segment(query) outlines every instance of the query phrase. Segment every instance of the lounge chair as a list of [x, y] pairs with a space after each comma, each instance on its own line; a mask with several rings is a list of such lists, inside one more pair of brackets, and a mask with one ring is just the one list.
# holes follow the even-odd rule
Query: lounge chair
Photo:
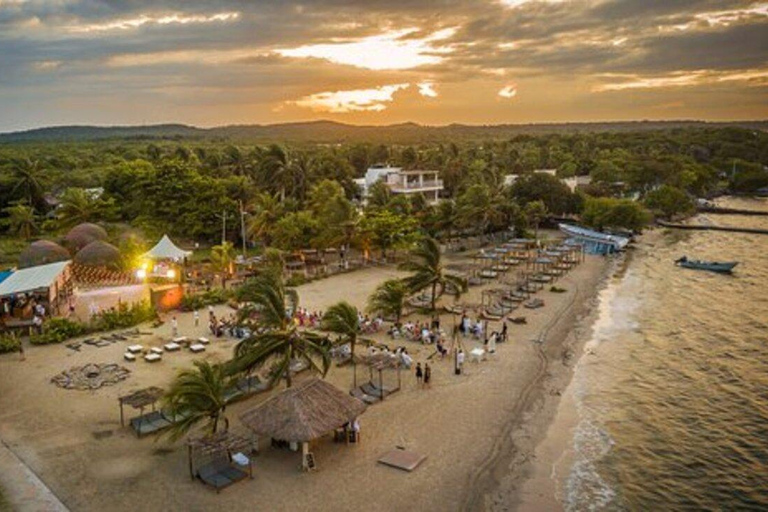
[[153, 411], [153, 412], [131, 419], [130, 424], [133, 429], [136, 433], [138, 437], [141, 437], [155, 433], [165, 429], [169, 427], [173, 424], [162, 411]]
[[205, 346], [201, 344], [194, 344], [189, 347], [189, 348], [191, 352], [196, 353], [202, 352], [205, 351]]
[[137, 353], [141, 352], [143, 350], [143, 346], [141, 345], [132, 345], [128, 347], [127, 346], [127, 351], [134, 354]]
[[231, 485], [248, 477], [248, 473], [238, 468], [234, 467], [231, 463], [223, 461], [216, 461], [205, 465], [198, 469], [197, 474], [198, 478], [207, 485], [216, 489], [217, 493], [221, 490]]
[[164, 348], [166, 352], [170, 352], [177, 351], [181, 349], [181, 345], [177, 343], [173, 342], [164, 345], [163, 349]]
[[154, 353], [151, 353], [144, 356], [144, 360], [149, 363], [158, 362], [162, 360], [162, 356], [158, 354]]
[[126, 352], [124, 355], [124, 360], [128, 362], [135, 362], [136, 360], [136, 356], [133, 354], [129, 352]]
[[364, 392], [359, 388], [355, 388], [350, 391], [350, 395], [360, 400], [369, 405], [372, 405], [380, 401], [380, 398], [377, 396], [372, 396]]

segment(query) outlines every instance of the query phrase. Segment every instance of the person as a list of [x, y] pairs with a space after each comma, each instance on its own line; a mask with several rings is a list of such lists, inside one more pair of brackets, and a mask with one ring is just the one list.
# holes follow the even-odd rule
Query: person
[[194, 326], [197, 327], [199, 326], [200, 315], [198, 310], [195, 310], [194, 313]]
[[465, 313], [464, 315], [463, 313], [462, 318], [460, 323], [462, 334], [466, 337], [469, 333], [469, 325], [470, 323], [468, 318]]
[[508, 330], [507, 324], [505, 319], [503, 322], [500, 339], [499, 341], [504, 342], [508, 341], [507, 340], [507, 328]]
[[178, 336], [178, 322], [176, 316], [172, 316], [172, 334], [174, 338]]
[[420, 362], [416, 364], [415, 375], [416, 375], [417, 385], [421, 386], [422, 384], [423, 379], [424, 375]]
[[495, 354], [496, 350], [496, 346], [498, 337], [498, 333], [494, 331], [488, 340], [487, 346], [487, 350], [489, 354]]
[[75, 303], [73, 299], [70, 299], [69, 302], [69, 317], [71, 317], [75, 315]]
[[429, 364], [425, 364], [423, 382], [424, 380], [424, 385], [425, 389], [430, 387], [431, 375], [431, 368]]
[[461, 373], [464, 363], [465, 359], [465, 355], [463, 351], [464, 350], [459, 350], [458, 354], [457, 355], [457, 365], [458, 373]]
[[441, 340], [438, 340], [436, 344], [437, 351], [440, 353], [441, 359], [443, 359], [447, 353], [447, 349], [444, 346]]
[[19, 351], [20, 361], [25, 361], [25, 353], [23, 343], [20, 339], [19, 341], [18, 350]]
[[33, 324], [37, 333], [40, 334], [42, 331], [42, 325], [43, 321], [41, 317], [36, 313], [33, 318]]

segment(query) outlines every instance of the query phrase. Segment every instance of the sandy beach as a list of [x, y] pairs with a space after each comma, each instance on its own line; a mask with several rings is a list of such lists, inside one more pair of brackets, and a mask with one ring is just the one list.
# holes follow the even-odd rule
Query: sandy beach
[[[336, 445], [330, 437], [312, 444], [319, 470], [309, 474], [299, 472], [300, 455], [268, 448], [266, 441], [255, 461], [254, 478], [217, 494], [188, 476], [186, 446], [151, 437], [138, 440], [130, 429], [120, 426], [117, 397], [151, 385], [167, 387], [177, 369], [189, 367], [195, 359], [228, 360], [236, 341], [224, 338], [213, 341], [204, 354], [168, 353], [159, 364], [126, 363], [133, 375], [116, 385], [91, 392], [63, 390], [48, 382], [54, 375], [73, 366], [88, 363], [121, 363], [127, 341], [102, 348], [83, 346], [79, 353], [61, 346], [31, 347], [22, 363], [15, 354], [0, 356], [0, 439], [35, 472], [71, 511], [194, 510], [247, 507], [262, 510], [510, 510], [516, 502], [516, 492], [530, 470], [528, 462], [553, 415], [580, 351], [578, 344], [599, 285], [609, 266], [603, 257], [590, 256], [557, 283], [566, 293], [539, 292], [547, 306], [518, 313], [527, 317], [527, 325], [510, 325], [510, 340], [500, 345], [495, 357], [477, 363], [467, 362], [464, 375], [454, 376], [452, 359], [432, 358], [434, 382], [430, 390], [418, 389], [413, 374], [403, 371], [403, 389], [382, 403], [370, 407], [360, 419], [363, 441], [357, 446]], [[399, 274], [394, 268], [377, 267], [337, 276], [298, 287], [302, 306], [319, 311], [344, 298], [362, 309], [370, 292], [383, 280]], [[414, 473], [404, 473], [375, 463], [379, 455], [399, 445], [427, 456], [426, 460]], [[433, 347], [400, 340], [393, 342], [383, 333], [377, 339], [392, 346], [405, 344], [418, 361], [425, 362], [434, 351]], [[269, 395], [260, 395], [227, 408], [232, 428], [243, 429], [236, 417]], [[171, 337], [169, 324], [156, 329], [141, 327], [148, 334], [138, 343], [159, 346]], [[205, 336], [205, 322], [195, 329], [191, 313], [178, 315], [180, 335]], [[351, 369], [334, 367], [326, 378], [344, 390], [352, 383]], [[481, 288], [473, 288], [464, 300], [480, 303]], [[229, 307], [219, 306], [216, 314], [230, 314]], [[481, 342], [465, 339], [467, 350]], [[450, 315], [442, 315], [443, 325], [450, 326]], [[7, 484], [0, 473], [0, 485]]]

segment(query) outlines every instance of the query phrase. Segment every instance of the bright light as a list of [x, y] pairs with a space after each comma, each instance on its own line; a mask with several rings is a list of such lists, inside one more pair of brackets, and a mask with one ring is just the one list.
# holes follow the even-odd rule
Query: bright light
[[169, 269], [166, 274], [166, 277], [169, 279], [174, 279], [176, 276], [176, 271], [172, 269]]
[[409, 88], [409, 83], [382, 86], [378, 88], [317, 93], [299, 99], [290, 103], [300, 107], [308, 108], [318, 112], [343, 113], [362, 111], [371, 111], [378, 112], [386, 109], [386, 104], [394, 101], [394, 94], [398, 91]]
[[498, 95], [504, 98], [510, 99], [515, 97], [517, 93], [517, 90], [515, 85], [508, 85], [501, 89], [498, 93]]
[[438, 64], [444, 60], [440, 54], [450, 53], [452, 49], [449, 45], [441, 46], [434, 44], [449, 38], [457, 31], [453, 27], [434, 32], [424, 37], [407, 37], [417, 32], [416, 28], [388, 32], [381, 35], [366, 37], [355, 41], [301, 46], [294, 48], [277, 49], [276, 53], [285, 57], [324, 59], [337, 64], [351, 65], [356, 67], [375, 70], [392, 70], [409, 69], [425, 65]]
[[138, 279], [142, 280], [146, 278], [147, 277], [147, 273], [145, 269], [143, 268], [141, 268], [136, 271], [136, 275]]

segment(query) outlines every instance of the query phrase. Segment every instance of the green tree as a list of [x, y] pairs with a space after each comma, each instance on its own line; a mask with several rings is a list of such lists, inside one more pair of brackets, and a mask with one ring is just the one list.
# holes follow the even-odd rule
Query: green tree
[[43, 208], [45, 203], [44, 198], [46, 182], [45, 177], [45, 172], [41, 165], [39, 160], [32, 160], [28, 158], [20, 158], [12, 161], [11, 169], [12, 179], [14, 184], [11, 191], [11, 195], [25, 200], [27, 204], [34, 208], [39, 209]]
[[557, 178], [548, 174], [540, 173], [536, 173], [531, 175], [522, 177], [519, 179], [510, 187], [509, 192], [514, 200], [524, 207], [527, 203], [539, 200], [543, 202], [549, 211], [556, 215], [575, 212], [574, 198], [568, 187]]
[[410, 254], [410, 258], [399, 266], [401, 270], [413, 273], [403, 280], [410, 292], [415, 292], [431, 287], [431, 310], [435, 312], [437, 299], [444, 293], [446, 286], [451, 285], [456, 289], [458, 294], [467, 291], [467, 281], [457, 276], [445, 272], [438, 242], [434, 238], [426, 237], [420, 240]]
[[387, 250], [405, 243], [406, 241], [410, 241], [414, 235], [417, 227], [415, 219], [411, 217], [396, 214], [387, 210], [369, 210], [361, 220], [360, 231], [364, 246], [372, 246], [381, 250], [382, 258], [386, 258]]
[[396, 279], [391, 279], [385, 281], [378, 286], [369, 298], [367, 307], [369, 312], [377, 313], [385, 317], [394, 318], [395, 322], [399, 323], [402, 316], [408, 294], [408, 288], [402, 280]]
[[194, 426], [202, 422], [206, 423], [205, 430], [212, 435], [218, 431], [220, 423], [224, 423], [224, 431], [228, 430], [229, 422], [225, 414], [227, 405], [227, 393], [234, 385], [233, 379], [227, 374], [223, 366], [210, 363], [206, 361], [194, 361], [194, 369], [183, 370], [177, 375], [164, 399], [165, 405], [177, 420], [169, 430], [168, 434], [173, 441], [178, 440], [191, 430]]
[[233, 244], [230, 242], [224, 242], [211, 248], [211, 260], [215, 269], [228, 275], [231, 274], [232, 264], [235, 258], [235, 250]]
[[260, 193], [254, 199], [249, 209], [253, 212], [249, 219], [247, 226], [248, 236], [260, 239], [265, 247], [270, 245], [272, 240], [272, 233], [274, 226], [284, 214], [284, 207], [277, 196], [265, 193]]
[[62, 226], [72, 226], [80, 223], [89, 222], [95, 222], [109, 220], [112, 216], [115, 206], [113, 200], [105, 200], [86, 190], [81, 188], [68, 188], [62, 195], [60, 204], [57, 210], [57, 216]]
[[246, 290], [241, 290], [240, 299], [253, 304], [258, 314], [257, 328], [252, 335], [238, 343], [235, 349], [235, 356], [230, 367], [234, 372], [250, 371], [272, 361], [276, 363], [275, 370], [272, 374], [272, 384], [284, 377], [289, 388], [293, 384], [290, 368], [292, 360], [299, 359], [305, 361], [311, 368], [325, 375], [330, 367], [329, 345], [328, 340], [313, 332], [300, 329], [293, 320], [293, 315], [298, 306], [298, 295], [295, 290], [286, 287], [281, 275], [269, 272], [261, 275], [250, 283]]
[[310, 247], [318, 231], [318, 220], [308, 211], [301, 211], [287, 214], [276, 223], [273, 230], [274, 244], [279, 248], [288, 251], [293, 251]]
[[644, 202], [645, 206], [661, 217], [668, 218], [681, 214], [687, 214], [695, 211], [695, 205], [689, 196], [683, 191], [675, 187], [668, 185], [662, 185], [662, 186], [648, 193], [645, 198]]
[[643, 228], [649, 220], [649, 214], [640, 203], [626, 199], [602, 198], [588, 198], [585, 203], [581, 216], [582, 221], [586, 224], [600, 230], [610, 227], [617, 228], [623, 228], [631, 230], [639, 230]]
[[535, 239], [538, 240], [538, 231], [540, 223], [546, 216], [548, 212], [546, 206], [543, 201], [537, 200], [526, 204], [524, 208], [524, 213], [529, 225], [533, 225], [535, 232]]
[[23, 237], [25, 240], [29, 240], [38, 230], [37, 219], [34, 209], [23, 203], [19, 203], [12, 206], [6, 207], [3, 211], [8, 215], [8, 219], [4, 219], [4, 223], [8, 226], [11, 232]]

